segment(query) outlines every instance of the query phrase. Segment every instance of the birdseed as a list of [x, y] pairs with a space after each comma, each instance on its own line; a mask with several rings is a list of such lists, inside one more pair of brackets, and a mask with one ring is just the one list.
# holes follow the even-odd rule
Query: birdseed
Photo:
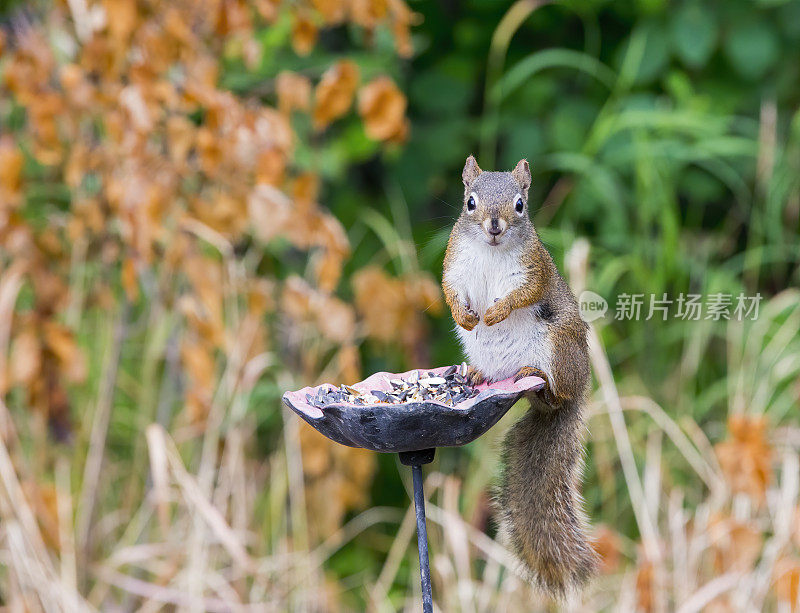
[[465, 362], [458, 366], [452, 366], [440, 374], [429, 371], [414, 371], [405, 379], [390, 379], [391, 390], [378, 390], [364, 391], [345, 385], [326, 389], [318, 388], [316, 395], [306, 394], [306, 400], [313, 406], [321, 408], [338, 403], [348, 403], [358, 405], [393, 404], [433, 401], [452, 406], [479, 394], [479, 390], [471, 386], [466, 380], [467, 366]]

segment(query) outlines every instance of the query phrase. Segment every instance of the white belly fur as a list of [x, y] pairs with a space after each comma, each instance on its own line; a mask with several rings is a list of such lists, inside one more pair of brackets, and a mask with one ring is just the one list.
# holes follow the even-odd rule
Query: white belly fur
[[551, 383], [551, 353], [546, 324], [536, 314], [535, 305], [513, 310], [507, 319], [490, 327], [483, 323], [484, 312], [499, 298], [504, 297], [524, 281], [524, 272], [520, 263], [520, 252], [503, 246], [495, 247], [487, 245], [476, 244], [467, 249], [460, 249], [445, 273], [445, 280], [472, 309], [478, 313], [481, 321], [471, 332], [456, 325], [456, 330], [470, 364], [478, 369], [492, 382], [513, 376], [521, 367], [528, 366], [538, 367], [546, 373]]

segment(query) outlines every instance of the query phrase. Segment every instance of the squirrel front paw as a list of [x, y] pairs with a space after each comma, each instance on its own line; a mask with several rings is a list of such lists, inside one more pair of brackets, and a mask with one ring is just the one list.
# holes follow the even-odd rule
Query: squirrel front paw
[[483, 320], [487, 326], [492, 326], [506, 319], [511, 313], [512, 309], [509, 303], [504, 300], [498, 300], [490, 307], [485, 312]]
[[453, 318], [458, 325], [468, 331], [473, 330], [480, 320], [478, 314], [467, 306], [463, 305], [458, 309], [453, 311]]
[[472, 366], [469, 366], [467, 370], [466, 377], [468, 384], [473, 387], [481, 384], [485, 379], [485, 375], [479, 370]]
[[553, 393], [547, 374], [539, 368], [526, 366], [519, 369], [514, 376], [514, 383], [525, 377], [535, 376], [544, 380], [544, 387], [537, 392], [546, 403], [552, 406], [556, 404], [557, 401]]

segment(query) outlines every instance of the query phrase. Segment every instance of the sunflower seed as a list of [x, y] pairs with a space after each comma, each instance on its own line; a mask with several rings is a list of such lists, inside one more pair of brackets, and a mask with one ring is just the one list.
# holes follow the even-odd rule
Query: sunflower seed
[[432, 401], [452, 406], [477, 395], [478, 391], [469, 385], [462, 373], [466, 372], [466, 363], [449, 367], [440, 374], [432, 371], [412, 371], [406, 379], [389, 379], [389, 390], [361, 390], [347, 385], [333, 386], [318, 389], [315, 395], [307, 394], [305, 399], [309, 404], [321, 408], [338, 403], [346, 403], [358, 405], [395, 404]]

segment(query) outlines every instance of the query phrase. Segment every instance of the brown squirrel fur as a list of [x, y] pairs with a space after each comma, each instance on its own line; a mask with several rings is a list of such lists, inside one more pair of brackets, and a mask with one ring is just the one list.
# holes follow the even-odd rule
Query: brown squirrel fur
[[586, 524], [577, 487], [582, 463], [582, 406], [590, 379], [586, 327], [580, 316], [576, 300], [540, 239], [528, 215], [529, 166], [523, 159], [512, 172], [482, 172], [472, 156], [468, 157], [462, 176], [465, 188], [464, 206], [451, 234], [444, 263], [443, 290], [470, 363], [470, 377], [474, 383], [535, 374], [545, 379], [545, 389], [529, 396], [531, 408], [510, 430], [504, 442], [502, 482], [497, 500], [501, 529], [530, 575], [531, 580], [554, 597], [581, 586], [592, 576], [598, 560], [586, 536]]

